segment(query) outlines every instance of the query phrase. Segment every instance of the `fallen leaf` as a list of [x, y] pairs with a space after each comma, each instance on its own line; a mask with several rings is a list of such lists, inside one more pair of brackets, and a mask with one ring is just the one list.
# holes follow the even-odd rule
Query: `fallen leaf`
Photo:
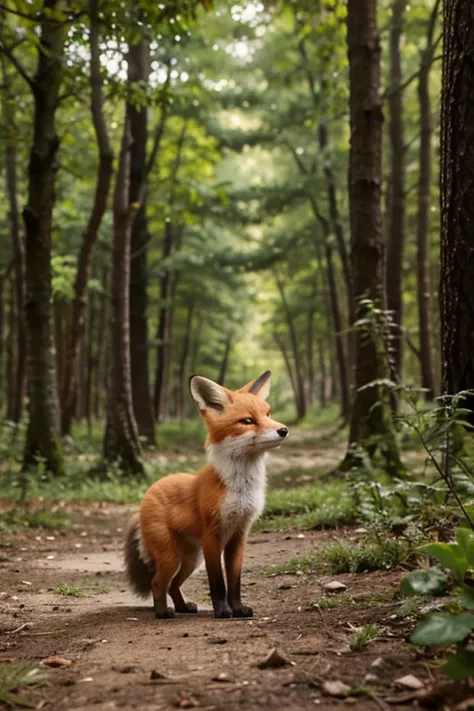
[[42, 664], [52, 667], [57, 668], [61, 667], [65, 668], [71, 666], [73, 662], [69, 659], [58, 657], [49, 657], [43, 660], [42, 659]]
[[323, 692], [330, 696], [345, 698], [349, 695], [351, 691], [351, 687], [341, 681], [325, 681], [322, 686]]
[[259, 669], [274, 668], [279, 668], [291, 665], [295, 666], [295, 663], [291, 661], [281, 652], [277, 648], [273, 648], [267, 655], [264, 660], [257, 665]]

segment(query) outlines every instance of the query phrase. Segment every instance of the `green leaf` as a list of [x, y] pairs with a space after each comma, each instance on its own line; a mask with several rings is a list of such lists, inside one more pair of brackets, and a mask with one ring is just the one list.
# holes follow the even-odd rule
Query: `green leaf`
[[459, 600], [463, 607], [469, 610], [474, 610], [474, 589], [466, 585], [463, 585], [460, 592], [459, 596]]
[[420, 547], [418, 550], [436, 559], [445, 567], [451, 570], [459, 582], [463, 581], [466, 572], [468, 568], [468, 562], [464, 551], [458, 543], [433, 543]]
[[445, 590], [448, 580], [446, 574], [438, 568], [434, 567], [426, 570], [415, 570], [402, 580], [400, 587], [401, 593], [408, 597], [418, 595], [439, 595]]
[[442, 646], [446, 646], [464, 640], [474, 627], [474, 615], [469, 613], [463, 613], [456, 615], [445, 613], [433, 613], [426, 618], [415, 630], [410, 637], [410, 641], [417, 646], [431, 645]]
[[474, 534], [472, 530], [464, 527], [458, 527], [456, 535], [457, 542], [464, 554], [467, 560], [468, 568], [474, 568]]
[[451, 678], [456, 679], [467, 679], [474, 674], [474, 650], [461, 649], [454, 655], [449, 656], [446, 663], [442, 668], [442, 671]]

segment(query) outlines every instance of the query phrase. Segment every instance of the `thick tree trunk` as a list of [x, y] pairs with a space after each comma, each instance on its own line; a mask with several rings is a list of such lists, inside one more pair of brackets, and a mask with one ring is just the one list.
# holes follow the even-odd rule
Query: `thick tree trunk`
[[430, 260], [430, 219], [432, 160], [431, 156], [432, 146], [432, 133], [431, 100], [429, 89], [429, 78], [434, 49], [433, 42], [433, 36], [441, 0], [437, 0], [433, 9], [428, 26], [426, 49], [422, 51], [420, 71], [418, 81], [418, 94], [420, 110], [420, 121], [421, 129], [419, 155], [418, 215], [417, 224], [417, 285], [420, 357], [422, 387], [426, 390], [425, 396], [429, 401], [435, 396], [435, 380], [433, 358], [432, 300], [431, 293]]
[[83, 236], [78, 259], [70, 324], [67, 341], [66, 365], [61, 392], [62, 413], [61, 418], [61, 430], [63, 435], [70, 434], [72, 423], [76, 393], [77, 365], [79, 352], [85, 329], [84, 319], [87, 305], [87, 290], [90, 273], [93, 249], [96, 242], [103, 216], [106, 210], [113, 172], [113, 151], [109, 139], [107, 126], [103, 113], [103, 100], [100, 61], [100, 21], [98, 17], [98, 0], [91, 0], [90, 10], [91, 18], [90, 43], [91, 53], [90, 83], [91, 89], [91, 111], [99, 152], [99, 161], [94, 200], [88, 223]]
[[[405, 236], [405, 153], [403, 107], [401, 52], [401, 40], [403, 32], [404, 15], [406, 0], [392, 0], [392, 18], [390, 30], [390, 82], [388, 106], [389, 110], [390, 168], [390, 180], [389, 223], [386, 266], [387, 306], [391, 314], [390, 351], [391, 368], [397, 380], [401, 382], [402, 374], [403, 342], [402, 337], [403, 302], [403, 263]], [[396, 408], [396, 399], [392, 397], [392, 404]]]
[[64, 473], [63, 455], [59, 434], [58, 399], [52, 345], [51, 280], [51, 248], [52, 214], [55, 195], [54, 190], [56, 166], [56, 156], [59, 144], [55, 123], [55, 114], [58, 103], [62, 72], [62, 61], [66, 31], [64, 22], [53, 20], [50, 13], [58, 10], [59, 4], [56, 0], [45, 0], [44, 9], [50, 11], [39, 19], [38, 64], [32, 87], [34, 102], [34, 117], [33, 140], [28, 169], [28, 200], [23, 212], [26, 235], [26, 297], [25, 304], [27, 335], [27, 361], [29, 408], [29, 419], [24, 452], [23, 470], [36, 466], [39, 456], [48, 471], [56, 475]]
[[104, 458], [106, 462], [116, 462], [129, 474], [143, 476], [142, 450], [133, 410], [131, 380], [130, 357], [129, 300], [131, 228], [133, 218], [132, 207], [129, 202], [130, 146], [131, 139], [128, 121], [125, 117], [122, 141], [114, 194], [113, 221], [112, 297], [111, 310], [111, 333], [109, 357], [109, 377], [107, 423], [104, 439]]
[[[474, 220], [474, 54], [473, 6], [471, 0], [445, 0], [444, 5], [441, 125], [441, 271], [440, 296], [443, 385], [443, 392], [449, 394], [474, 389], [474, 332], [473, 328], [474, 294], [473, 226]], [[474, 423], [474, 397], [470, 395], [462, 405], [473, 411], [471, 418]]]
[[[147, 249], [149, 238], [147, 216], [146, 190], [147, 166], [146, 149], [148, 133], [147, 107], [129, 102], [126, 107], [130, 122], [132, 141], [131, 156], [130, 191], [130, 204], [141, 204], [133, 220], [131, 243], [130, 310], [131, 361], [133, 405], [140, 436], [149, 444], [155, 444], [155, 427], [150, 387], [149, 364], [148, 325], [147, 315], [148, 299]], [[139, 82], [148, 83], [150, 63], [148, 41], [143, 37], [138, 44], [130, 46], [128, 74], [130, 85]]]
[[[160, 303], [156, 338], [157, 340], [157, 347], [156, 368], [154, 392], [154, 407], [155, 417], [158, 422], [161, 418], [164, 387], [164, 381], [166, 354], [166, 335], [168, 330], [167, 325], [169, 316], [170, 278], [170, 272], [166, 267], [160, 279]], [[173, 244], [173, 226], [168, 219], [165, 223], [165, 229], [162, 253], [162, 259], [165, 260], [170, 256]]]
[[[369, 299], [380, 307], [383, 305], [383, 281], [384, 245], [381, 223], [382, 144], [382, 114], [380, 96], [380, 47], [377, 23], [377, 0], [348, 0], [347, 35], [349, 57], [351, 140], [349, 168], [349, 201], [350, 205], [352, 276], [353, 292], [359, 318], [367, 317], [368, 313], [364, 299]], [[352, 411], [349, 444], [362, 446], [372, 458], [378, 453], [383, 457], [387, 471], [394, 474], [400, 470], [400, 460], [393, 429], [391, 413], [380, 387], [372, 382], [385, 374], [378, 341], [364, 330], [358, 329], [356, 337], [355, 381], [356, 393]], [[352, 451], [351, 447], [344, 466], [351, 465]]]

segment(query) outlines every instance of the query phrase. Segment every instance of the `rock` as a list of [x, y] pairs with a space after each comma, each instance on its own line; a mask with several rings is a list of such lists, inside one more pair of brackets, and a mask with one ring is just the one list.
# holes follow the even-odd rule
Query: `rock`
[[423, 688], [424, 684], [418, 678], [413, 675], [407, 675], [395, 680], [395, 684], [411, 690], [417, 690]]
[[375, 669], [379, 669], [380, 668], [384, 665], [384, 661], [382, 657], [378, 657], [372, 662], [371, 667]]
[[351, 687], [341, 681], [325, 681], [322, 686], [323, 692], [330, 696], [345, 698], [349, 696], [351, 691]]
[[227, 643], [229, 641], [225, 638], [219, 637], [213, 637], [208, 640], [209, 644], [223, 645]]
[[232, 680], [227, 673], [223, 672], [219, 674], [213, 677], [212, 676], [212, 681], [224, 683], [230, 683], [233, 681]]
[[367, 684], [373, 683], [377, 683], [378, 681], [378, 677], [374, 674], [368, 673], [364, 678], [364, 683], [369, 683]]
[[134, 674], [143, 671], [137, 667], [130, 665], [126, 665], [128, 666], [121, 667], [119, 670], [120, 673], [125, 674]]
[[150, 679], [153, 680], [162, 680], [166, 678], [165, 675], [162, 674], [156, 670], [152, 670], [150, 674]]
[[295, 663], [291, 661], [280, 651], [276, 648], [272, 648], [263, 661], [257, 665], [260, 669], [275, 668], [279, 668], [291, 665], [295, 665]]
[[341, 582], [336, 580], [323, 584], [323, 589], [328, 592], [335, 593], [343, 592], [347, 590], [347, 586]]
[[73, 662], [69, 659], [58, 657], [49, 657], [43, 660], [42, 659], [42, 664], [55, 668], [66, 668], [71, 666]]

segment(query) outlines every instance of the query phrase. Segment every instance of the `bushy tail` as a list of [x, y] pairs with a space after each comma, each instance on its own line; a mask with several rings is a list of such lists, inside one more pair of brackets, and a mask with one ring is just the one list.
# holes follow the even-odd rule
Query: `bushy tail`
[[127, 577], [132, 587], [137, 595], [144, 598], [148, 597], [151, 591], [151, 583], [153, 576], [153, 572], [143, 561], [140, 555], [140, 527], [138, 514], [135, 514], [130, 521], [126, 532], [124, 554]]

